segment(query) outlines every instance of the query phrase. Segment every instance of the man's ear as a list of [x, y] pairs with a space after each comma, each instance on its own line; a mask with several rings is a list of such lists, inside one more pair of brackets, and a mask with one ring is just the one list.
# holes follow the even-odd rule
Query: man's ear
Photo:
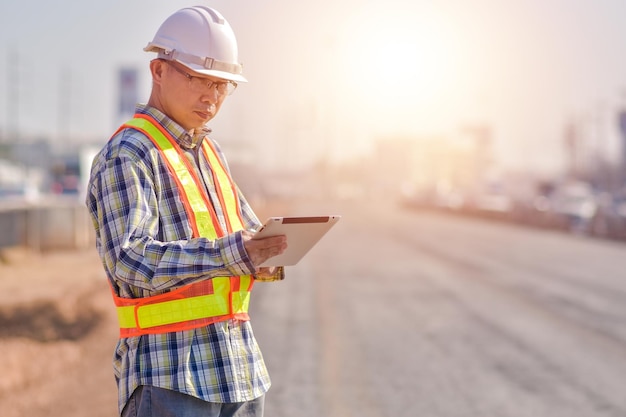
[[155, 59], [150, 62], [150, 68], [153, 81], [153, 83], [160, 84], [165, 70], [166, 63], [163, 61], [159, 59]]

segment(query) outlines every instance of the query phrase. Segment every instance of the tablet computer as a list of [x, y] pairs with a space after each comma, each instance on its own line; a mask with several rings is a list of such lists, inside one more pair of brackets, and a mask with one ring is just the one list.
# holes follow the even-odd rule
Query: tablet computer
[[331, 215], [327, 216], [299, 217], [270, 217], [252, 238], [257, 239], [280, 235], [286, 235], [288, 248], [281, 254], [267, 260], [259, 266], [291, 266], [297, 264], [304, 256], [339, 220], [342, 217], [338, 215]]

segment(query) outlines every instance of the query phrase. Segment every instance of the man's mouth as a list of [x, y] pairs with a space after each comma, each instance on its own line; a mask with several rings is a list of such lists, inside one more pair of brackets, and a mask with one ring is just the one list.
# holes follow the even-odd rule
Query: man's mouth
[[211, 117], [211, 113], [203, 111], [195, 111], [195, 113], [199, 116], [204, 119]]

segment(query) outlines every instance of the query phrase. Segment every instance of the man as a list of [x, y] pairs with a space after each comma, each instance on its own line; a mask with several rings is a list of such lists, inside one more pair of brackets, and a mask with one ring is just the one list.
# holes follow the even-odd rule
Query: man
[[231, 27], [216, 10], [199, 6], [181, 9], [165, 20], [144, 51], [158, 53], [149, 65], [154, 85], [147, 105], [138, 105], [135, 117], [120, 128], [94, 159], [86, 200], [96, 231], [97, 247], [110, 283], [120, 323], [120, 337], [114, 356], [114, 370], [119, 392], [119, 412], [124, 416], [262, 416], [264, 396], [270, 385], [269, 377], [251, 328], [247, 312], [249, 297], [254, 281], [284, 279], [283, 268], [258, 268], [265, 260], [284, 251], [287, 243], [284, 236], [252, 241], [252, 231], [261, 224], [232, 180], [219, 146], [205, 135], [210, 132], [205, 126], [219, 111], [227, 96], [235, 90], [238, 82], [245, 82], [238, 59], [237, 44]]

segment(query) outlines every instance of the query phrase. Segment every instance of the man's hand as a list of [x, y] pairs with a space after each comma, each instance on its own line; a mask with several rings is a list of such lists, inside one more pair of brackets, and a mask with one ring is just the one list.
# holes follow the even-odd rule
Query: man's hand
[[244, 246], [253, 264], [257, 267], [268, 259], [283, 253], [287, 247], [287, 243], [286, 236], [283, 235], [253, 240], [252, 237], [254, 233], [247, 231], [243, 231]]

